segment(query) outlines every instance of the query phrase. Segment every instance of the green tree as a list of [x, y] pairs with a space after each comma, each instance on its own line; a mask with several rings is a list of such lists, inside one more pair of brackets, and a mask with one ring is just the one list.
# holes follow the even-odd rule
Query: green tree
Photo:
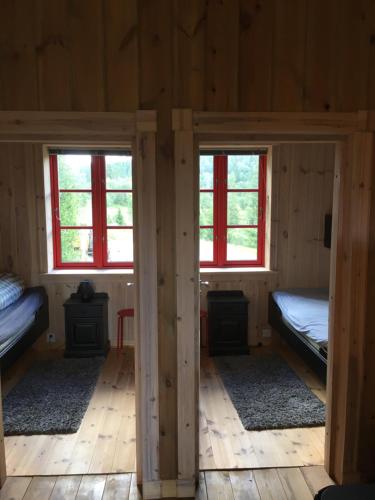
[[123, 226], [125, 222], [125, 220], [120, 208], [119, 207], [115, 217], [115, 221], [119, 226]]

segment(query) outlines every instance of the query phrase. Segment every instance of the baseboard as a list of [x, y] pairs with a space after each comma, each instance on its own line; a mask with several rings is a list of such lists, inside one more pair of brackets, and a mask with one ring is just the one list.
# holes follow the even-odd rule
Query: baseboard
[[146, 500], [169, 498], [195, 498], [196, 484], [194, 479], [189, 480], [180, 479], [176, 480], [171, 480], [149, 481], [143, 483], [142, 486], [143, 498]]

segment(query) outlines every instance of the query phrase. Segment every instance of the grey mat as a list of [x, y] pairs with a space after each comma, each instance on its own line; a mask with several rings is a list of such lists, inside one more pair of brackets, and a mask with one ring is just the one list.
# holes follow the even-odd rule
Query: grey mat
[[250, 430], [281, 429], [285, 428], [304, 427], [324, 425], [325, 421], [325, 406], [311, 391], [282, 358], [274, 354], [261, 355], [215, 357], [215, 363], [229, 395], [236, 409], [245, 429]]
[[9, 393], [4, 399], [3, 404], [4, 434], [9, 435], [53, 434], [72, 433], [77, 431], [84, 416], [96, 384], [104, 358], [81, 358], [77, 359], [61, 359], [38, 362], [27, 372], [23, 378]]

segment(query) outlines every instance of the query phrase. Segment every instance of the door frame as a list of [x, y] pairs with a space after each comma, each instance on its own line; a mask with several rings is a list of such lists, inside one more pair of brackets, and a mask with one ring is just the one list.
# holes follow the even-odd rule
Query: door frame
[[[48, 188], [44, 175], [44, 170], [49, 171], [48, 160], [43, 153], [44, 145], [53, 144], [65, 145], [120, 146], [131, 144], [133, 157], [134, 203], [134, 241], [135, 251], [134, 265], [135, 289], [135, 372], [137, 455], [137, 482], [156, 478], [158, 466], [158, 385], [157, 304], [156, 251], [148, 251], [156, 248], [156, 212], [155, 208], [156, 176], [156, 111], [144, 110], [132, 113], [120, 112], [76, 112], [0, 111], [0, 143], [32, 143], [39, 147], [36, 160], [40, 165], [40, 183], [44, 188]], [[47, 239], [51, 222], [49, 205], [45, 198], [37, 205], [38, 234], [36, 238], [38, 251], [40, 255], [39, 274], [48, 273], [52, 261], [50, 253], [52, 248]], [[0, 404], [0, 488], [6, 480], [6, 463], [3, 426], [2, 409]], [[45, 197], [49, 192], [44, 189]]]
[[[374, 409], [367, 401], [371, 384], [375, 379], [375, 369], [371, 370], [371, 357], [365, 355], [367, 342], [374, 344], [368, 332], [372, 317], [370, 300], [375, 297], [375, 287], [366, 277], [372, 266], [369, 257], [373, 237], [370, 230], [374, 225], [371, 216], [375, 208], [375, 201], [371, 189], [374, 183], [374, 147], [375, 113], [366, 111], [355, 113], [293, 113], [195, 112], [189, 109], [174, 109], [172, 115], [175, 149], [176, 193], [177, 305], [177, 327], [178, 349], [177, 380], [179, 399], [178, 428], [178, 455], [183, 465], [183, 477], [198, 477], [199, 423], [199, 242], [198, 234], [199, 143], [254, 143], [258, 144], [327, 142], [336, 144], [335, 163], [330, 283], [330, 306], [325, 467], [330, 476], [340, 483], [367, 478], [374, 474], [374, 460], [366, 443], [365, 431], [374, 430], [370, 412]], [[185, 251], [179, 255], [178, 248]], [[375, 356], [375, 348], [370, 351]]]

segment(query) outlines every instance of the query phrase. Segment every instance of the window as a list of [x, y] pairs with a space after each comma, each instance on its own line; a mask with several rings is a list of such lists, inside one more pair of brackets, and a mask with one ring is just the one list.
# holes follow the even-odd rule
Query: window
[[54, 247], [54, 268], [88, 268], [133, 267], [133, 218], [132, 207], [133, 203], [132, 184], [132, 159], [129, 152], [88, 152], [50, 151], [50, 160], [51, 192]]
[[264, 266], [266, 178], [266, 151], [229, 152], [201, 151], [200, 160], [200, 256], [201, 266], [223, 267], [228, 266]]

